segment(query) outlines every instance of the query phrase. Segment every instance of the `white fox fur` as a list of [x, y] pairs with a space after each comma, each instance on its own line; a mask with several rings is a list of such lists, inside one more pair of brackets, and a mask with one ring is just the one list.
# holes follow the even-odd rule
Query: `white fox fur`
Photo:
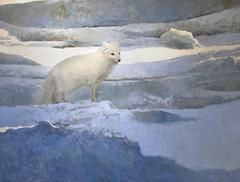
[[87, 54], [80, 55], [68, 58], [64, 60], [55, 66], [50, 72], [47, 77], [43, 82], [38, 95], [37, 102], [39, 104], [44, 104], [55, 103], [63, 101], [66, 101], [68, 95], [73, 91], [81, 87], [85, 86], [90, 87], [92, 92], [91, 97], [92, 101], [96, 101], [96, 89], [99, 84], [104, 80], [118, 62], [120, 62], [120, 49], [118, 43], [112, 42], [103, 42], [101, 47], [96, 52]]

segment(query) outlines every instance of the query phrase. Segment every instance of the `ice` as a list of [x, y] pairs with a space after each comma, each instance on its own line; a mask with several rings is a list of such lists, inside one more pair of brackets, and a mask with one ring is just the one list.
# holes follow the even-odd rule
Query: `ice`
[[[139, 110], [138, 111], [121, 109], [114, 107], [110, 102], [106, 101], [98, 103], [92, 103], [87, 101], [76, 103], [64, 103], [46, 106], [28, 106], [6, 107], [0, 107], [0, 121], [1, 127], [16, 127], [20, 125], [25, 126], [30, 126], [35, 125], [41, 121], [48, 121], [54, 124], [62, 125], [72, 130], [81, 132], [86, 131], [96, 134], [102, 134], [105, 136], [112, 136], [122, 137], [126, 136], [129, 140], [137, 142], [140, 147], [141, 151], [144, 156], [163, 156], [174, 160], [179, 164], [192, 169], [218, 169], [233, 170], [239, 168], [240, 160], [239, 156], [240, 148], [237, 144], [240, 137], [238, 130], [240, 126], [240, 115], [236, 108], [240, 108], [240, 102], [236, 101], [224, 104], [211, 106], [201, 109], [188, 109], [182, 110], [174, 109], [154, 110], [158, 117], [154, 117], [153, 111], [145, 110], [144, 113], [149, 115], [148, 120], [142, 115], [138, 114], [144, 111]], [[159, 115], [163, 115], [162, 119]]]
[[111, 107], [111, 104], [107, 101], [99, 103], [93, 103], [89, 101], [83, 101], [80, 103], [62, 103], [55, 105], [55, 104], [47, 106], [27, 106], [5, 107], [1, 107], [1, 125], [16, 126], [22, 122], [28, 125], [28, 121], [31, 124], [37, 122], [47, 120], [65, 123], [66, 124], [70, 124], [70, 123], [74, 124], [75, 120], [78, 124], [80, 120], [85, 121], [94, 120], [99, 123], [103, 122], [107, 118], [110, 120], [107, 122], [111, 122], [111, 116], [120, 116], [119, 110]]
[[234, 171], [210, 170], [197, 171], [186, 168], [169, 159], [161, 157], [150, 157], [142, 155], [138, 145], [130, 141], [126, 138], [118, 137], [107, 137], [100, 134], [94, 134], [87, 132], [74, 132], [59, 124], [55, 125], [48, 122], [40, 122], [34, 126], [22, 128], [9, 129], [4, 133], [0, 133], [0, 161], [2, 165], [0, 167], [1, 172], [0, 176], [0, 180], [5, 181], [15, 181], [24, 178], [24, 181], [35, 181], [40, 179], [46, 181], [84, 181], [89, 182], [101, 180], [106, 181], [161, 181], [198, 182], [202, 181], [206, 182], [225, 181], [238, 182], [238, 170]]

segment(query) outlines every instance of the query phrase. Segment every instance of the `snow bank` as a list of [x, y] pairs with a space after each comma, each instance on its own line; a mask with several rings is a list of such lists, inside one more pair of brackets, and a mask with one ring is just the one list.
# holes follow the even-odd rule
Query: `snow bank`
[[170, 30], [164, 33], [161, 37], [161, 38], [167, 46], [174, 48], [181, 49], [191, 49], [198, 48], [202, 47], [198, 40], [194, 38], [191, 32], [184, 31], [171, 28]]

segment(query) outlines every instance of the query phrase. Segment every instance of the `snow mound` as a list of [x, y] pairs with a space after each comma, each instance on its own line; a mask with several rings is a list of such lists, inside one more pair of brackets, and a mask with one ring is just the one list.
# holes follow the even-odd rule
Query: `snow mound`
[[164, 33], [161, 37], [161, 38], [167, 46], [174, 48], [181, 49], [191, 49], [198, 48], [202, 47], [198, 40], [194, 38], [191, 32], [189, 32], [172, 28], [170, 30]]

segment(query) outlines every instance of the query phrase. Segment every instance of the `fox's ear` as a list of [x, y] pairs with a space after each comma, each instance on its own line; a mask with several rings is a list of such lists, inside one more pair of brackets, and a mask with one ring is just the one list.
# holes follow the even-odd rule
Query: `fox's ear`
[[109, 43], [105, 41], [102, 42], [102, 47], [106, 49], [107, 48], [108, 48]]
[[114, 43], [119, 46], [120, 45], [119, 41], [115, 41], [112, 43]]

